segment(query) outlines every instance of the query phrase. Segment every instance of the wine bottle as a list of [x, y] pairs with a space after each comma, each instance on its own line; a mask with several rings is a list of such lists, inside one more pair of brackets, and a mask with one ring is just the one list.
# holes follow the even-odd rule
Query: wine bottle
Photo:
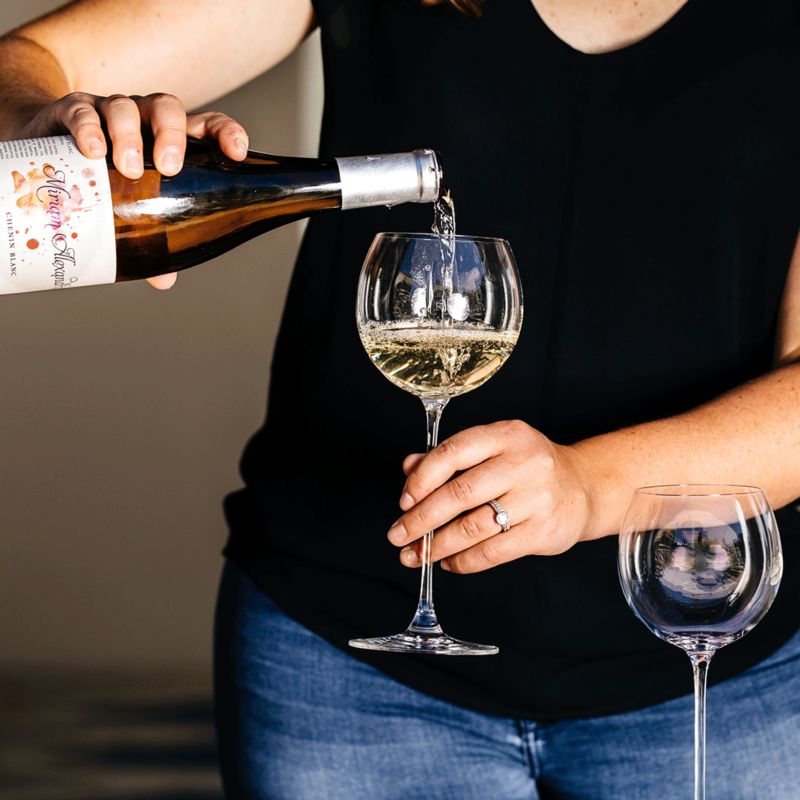
[[130, 181], [117, 171], [112, 162], [85, 158], [70, 135], [43, 138], [0, 142], [0, 209], [4, 230], [0, 238], [0, 294], [73, 287], [144, 278], [196, 265], [210, 259], [263, 232], [319, 212], [409, 202], [433, 202], [439, 197], [442, 178], [437, 155], [431, 149], [391, 155], [349, 157], [330, 160], [271, 156], [251, 151], [242, 163], [227, 159], [214, 145], [189, 139], [183, 171], [173, 177], [162, 176], [146, 158], [143, 177]]

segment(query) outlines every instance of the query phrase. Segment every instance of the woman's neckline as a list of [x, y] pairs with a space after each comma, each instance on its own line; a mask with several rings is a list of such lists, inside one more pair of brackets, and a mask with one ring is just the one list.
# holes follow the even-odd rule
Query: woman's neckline
[[560, 36], [548, 23], [537, 8], [534, 0], [520, 0], [528, 6], [528, 11], [532, 16], [545, 30], [547, 34], [555, 43], [559, 47], [580, 58], [601, 60], [629, 53], [648, 46], [655, 41], [661, 38], [675, 27], [688, 13], [691, 6], [693, 8], [699, 4], [699, 0], [686, 0], [668, 17], [656, 28], [647, 34], [626, 44], [608, 50], [592, 51], [584, 51], [571, 44]]

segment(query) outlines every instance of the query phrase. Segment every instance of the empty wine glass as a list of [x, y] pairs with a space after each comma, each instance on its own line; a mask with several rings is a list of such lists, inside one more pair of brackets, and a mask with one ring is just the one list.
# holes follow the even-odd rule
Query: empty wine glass
[[724, 485], [679, 485], [638, 488], [627, 511], [620, 533], [618, 567], [623, 593], [633, 612], [655, 635], [686, 651], [693, 665], [695, 696], [695, 735], [694, 742], [695, 800], [705, 800], [705, 697], [708, 666], [716, 650], [741, 638], [764, 617], [776, 596], [782, 573], [782, 554], [776, 520], [761, 488]]
[[[436, 446], [441, 415], [450, 398], [481, 386], [503, 365], [515, 346], [522, 321], [522, 296], [517, 269], [509, 244], [503, 239], [451, 235], [378, 233], [366, 258], [359, 280], [357, 303], [357, 322], [360, 338], [372, 362], [395, 385], [421, 398], [426, 413], [428, 451]], [[496, 646], [459, 641], [443, 633], [434, 609], [432, 589], [431, 530], [423, 539], [420, 595], [417, 610], [407, 630], [396, 635], [350, 640], [350, 646], [363, 649], [447, 655], [485, 655], [499, 652]]]

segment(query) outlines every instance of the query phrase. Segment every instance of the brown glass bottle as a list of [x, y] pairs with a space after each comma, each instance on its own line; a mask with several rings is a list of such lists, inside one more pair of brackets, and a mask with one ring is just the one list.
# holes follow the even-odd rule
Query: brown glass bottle
[[434, 202], [441, 188], [441, 169], [434, 151], [420, 150], [409, 153], [324, 160], [271, 156], [251, 151], [243, 162], [231, 161], [209, 143], [189, 139], [183, 170], [175, 177], [163, 177], [147, 159], [143, 176], [133, 181], [121, 176], [109, 158], [105, 163], [83, 157], [71, 136], [0, 142], [0, 217], [5, 229], [0, 239], [0, 294], [72, 287], [143, 278], [186, 268], [208, 260], [265, 231], [323, 211], [412, 202]]
[[[134, 182], [123, 177], [109, 164], [117, 253], [117, 281], [148, 277], [170, 271], [183, 269], [208, 260], [261, 233], [323, 211], [372, 205], [389, 205], [401, 202], [431, 202], [437, 198], [441, 179], [438, 161], [431, 151], [384, 156], [331, 160], [279, 157], [250, 152], [244, 162], [234, 162], [206, 143], [189, 141], [183, 170], [175, 177], [161, 176], [149, 161], [142, 178]], [[424, 181], [419, 170], [433, 171]]]

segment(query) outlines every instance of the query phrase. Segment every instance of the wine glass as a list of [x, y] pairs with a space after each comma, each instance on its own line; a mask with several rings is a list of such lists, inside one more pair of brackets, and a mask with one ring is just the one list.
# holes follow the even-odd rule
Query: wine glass
[[[421, 398], [426, 414], [428, 452], [437, 445], [441, 413], [451, 398], [481, 386], [504, 364], [516, 343], [522, 320], [522, 296], [518, 273], [511, 249], [507, 241], [494, 238], [428, 234], [381, 233], [375, 237], [364, 263], [359, 280], [356, 315], [360, 338], [373, 364], [395, 385]], [[447, 655], [484, 655], [498, 653], [497, 646], [459, 641], [444, 633], [435, 614], [432, 589], [431, 541], [434, 533], [430, 531], [423, 536], [420, 596], [416, 612], [406, 631], [395, 635], [351, 640], [349, 645], [362, 649]]]
[[628, 509], [620, 532], [618, 565], [623, 594], [634, 613], [655, 635], [684, 650], [692, 662], [695, 689], [694, 800], [705, 800], [705, 746], [706, 716], [705, 697], [708, 666], [716, 650], [741, 638], [763, 618], [775, 598], [782, 574], [782, 553], [776, 520], [761, 488], [725, 485], [679, 485], [638, 488]]

